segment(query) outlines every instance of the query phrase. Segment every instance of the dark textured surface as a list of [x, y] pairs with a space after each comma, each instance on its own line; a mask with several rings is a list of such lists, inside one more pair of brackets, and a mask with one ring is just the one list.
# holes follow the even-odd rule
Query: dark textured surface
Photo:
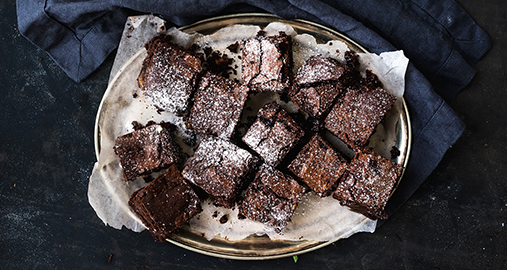
[[0, 101], [0, 170], [0, 269], [279, 269], [505, 269], [507, 265], [507, 227], [507, 187], [506, 183], [507, 163], [506, 79], [507, 55], [503, 50], [507, 44], [507, 3], [499, 0], [479, 1], [457, 0], [493, 38], [493, 47], [475, 66], [477, 73], [471, 84], [462, 91], [451, 105], [467, 125], [464, 134], [446, 154], [437, 168], [411, 198], [373, 234], [358, 234], [316, 251], [299, 256], [297, 264], [290, 257], [264, 262], [247, 262], [213, 258], [188, 251], [168, 243], [155, 243], [147, 231], [139, 234], [126, 230], [118, 230], [105, 226], [88, 204], [87, 193], [88, 178], [95, 160], [93, 145], [93, 126], [98, 105], [106, 87], [113, 56], [81, 84], [76, 84], [44, 53], [18, 34], [16, 23], [15, 5], [13, 0], [0, 2], [0, 87], [2, 94]]

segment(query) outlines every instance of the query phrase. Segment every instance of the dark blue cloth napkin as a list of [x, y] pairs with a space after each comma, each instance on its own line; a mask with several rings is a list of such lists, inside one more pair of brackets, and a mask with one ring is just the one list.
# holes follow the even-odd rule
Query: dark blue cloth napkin
[[457, 3], [451, 0], [354, 0], [326, 0], [316, 1], [294, 0], [271, 1], [263, 0], [219, 0], [215, 1], [183, 0], [161, 1], [107, 0], [101, 1], [63, 0], [30, 1], [17, 0], [18, 28], [24, 36], [48, 53], [72, 79], [78, 82], [84, 79], [99, 66], [118, 45], [127, 16], [150, 13], [158, 15], [176, 26], [181, 26], [206, 18], [219, 15], [247, 12], [260, 12], [276, 14], [286, 19], [306, 19], [331, 27], [343, 33], [374, 53], [402, 49], [411, 62], [407, 70], [405, 97], [412, 123], [413, 140], [411, 156], [403, 179], [387, 206], [387, 211], [390, 215], [409, 198], [434, 169], [447, 151], [461, 135], [465, 127], [462, 121], [448, 105], [463, 87], [467, 85], [475, 74], [473, 66], [487, 51], [491, 45], [490, 38]]

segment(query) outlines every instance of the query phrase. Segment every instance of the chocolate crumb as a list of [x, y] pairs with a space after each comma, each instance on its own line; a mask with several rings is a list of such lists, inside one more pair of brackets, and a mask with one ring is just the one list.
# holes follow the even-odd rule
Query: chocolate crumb
[[225, 224], [228, 220], [228, 215], [224, 215], [219, 219], [221, 220], [219, 220], [221, 224]]
[[401, 154], [399, 150], [396, 146], [395, 147], [394, 145], [390, 151], [391, 155], [391, 159], [395, 159], [396, 158]]
[[138, 98], [139, 95], [136, 93], [134, 93], [133, 96], [133, 98]]
[[239, 220], [247, 219], [246, 218], [246, 217], [240, 213], [239, 212], [237, 216]]
[[213, 215], [211, 216], [214, 218], [216, 218], [218, 215], [218, 211], [214, 211]]
[[143, 128], [143, 125], [140, 123], [136, 121], [134, 121], [130, 124], [132, 124], [134, 130], [138, 130]]
[[163, 113], [165, 110], [155, 105], [156, 110], [157, 108], [156, 112], [160, 115], [162, 111]]
[[267, 33], [265, 31], [261, 30], [257, 32], [256, 36], [263, 36]]
[[227, 47], [228, 50], [234, 53], [238, 53], [239, 43], [240, 42], [236, 42], [232, 44]]
[[229, 58], [227, 54], [223, 54], [223, 55], [218, 51], [210, 51], [206, 49], [212, 49], [208, 47], [206, 48], [205, 49], [206, 58], [205, 65], [206, 69], [217, 75], [229, 78], [228, 74], [232, 69], [231, 65], [233, 61], [231, 58]]

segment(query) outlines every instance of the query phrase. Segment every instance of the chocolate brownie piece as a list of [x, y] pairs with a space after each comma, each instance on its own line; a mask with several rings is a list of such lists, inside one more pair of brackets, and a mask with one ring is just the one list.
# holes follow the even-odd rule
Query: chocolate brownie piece
[[391, 108], [397, 98], [380, 87], [369, 89], [363, 87], [361, 90], [349, 89], [342, 101], [335, 104], [328, 115], [325, 120], [325, 127], [352, 147], [357, 148], [365, 145], [375, 130], [377, 126], [384, 118], [386, 114]]
[[345, 172], [347, 165], [347, 161], [327, 142], [319, 135], [315, 134], [311, 139], [301, 150], [293, 161], [289, 164], [288, 168], [298, 177], [311, 189], [316, 192], [319, 196], [323, 197], [328, 195]]
[[192, 129], [198, 132], [211, 135], [215, 135], [224, 138], [230, 138], [239, 119], [248, 95], [248, 87], [242, 85], [226, 78], [207, 72], [200, 81], [199, 87], [196, 93], [194, 103], [187, 121], [188, 126]]
[[190, 219], [201, 211], [199, 198], [191, 187], [182, 177], [180, 172], [175, 165], [172, 165], [159, 176], [151, 182], [145, 187], [133, 193], [129, 201], [129, 205], [148, 229], [156, 241], [161, 242], [168, 237], [172, 233], [190, 220]]
[[266, 164], [263, 164], [258, 171], [254, 180], [249, 186], [242, 202], [239, 208], [239, 213], [249, 219], [261, 222], [273, 228], [278, 232], [285, 228], [290, 221], [295, 209], [302, 197], [305, 191], [304, 187], [300, 185], [297, 181]]
[[170, 36], [164, 35], [159, 35], [150, 40], [145, 46], [147, 50], [147, 56], [143, 62], [142, 69], [138, 78], [139, 85], [145, 96], [151, 100], [155, 106], [162, 110], [178, 114], [183, 114], [187, 109], [189, 100], [196, 87], [199, 75], [202, 71], [201, 60], [191, 52], [185, 50], [170, 42]]
[[269, 91], [282, 91], [289, 87], [291, 78], [292, 60], [292, 37], [280, 31], [279, 35], [270, 37], [258, 36], [252, 38], [246, 39], [242, 41], [242, 83], [249, 86], [252, 91], [260, 92]]
[[259, 110], [256, 120], [243, 137], [242, 140], [252, 149], [256, 152], [271, 166], [277, 166], [285, 156], [298, 142], [304, 135], [303, 129], [292, 119], [288, 113], [275, 102], [272, 102], [265, 105]]
[[372, 219], [386, 219], [387, 215], [384, 209], [391, 194], [401, 174], [402, 170], [401, 166], [381, 156], [370, 151], [358, 151], [347, 170], [346, 175], [339, 184], [333, 195], [333, 197], [339, 200], [342, 205], [346, 205], [352, 210], [363, 214]]
[[295, 78], [295, 82], [297, 85], [301, 85], [336, 81], [340, 80], [341, 76], [345, 73], [345, 69], [341, 63], [337, 60], [330, 57], [326, 57], [322, 55], [315, 55], [306, 60], [304, 64], [299, 68], [297, 74]]
[[228, 141], [212, 136], [204, 136], [193, 156], [187, 160], [182, 173], [183, 177], [203, 190], [210, 195], [216, 204], [226, 207], [233, 207], [238, 194], [256, 161], [254, 157], [247, 151], [242, 149]]
[[120, 164], [123, 170], [124, 180], [133, 180], [140, 176], [151, 174], [151, 173], [167, 167], [172, 164], [180, 162], [180, 156], [181, 150], [174, 140], [172, 132], [172, 125], [166, 123], [156, 124], [154, 123], [145, 127], [136, 130], [132, 132], [118, 137], [115, 141], [114, 152], [119, 158]]
[[333, 105], [334, 101], [343, 91], [345, 87], [341, 79], [346, 74], [345, 69], [337, 60], [329, 57], [325, 57], [321, 55], [317, 55], [309, 58], [298, 70], [295, 80], [296, 85], [292, 87], [290, 92], [291, 100], [303, 111], [313, 117], [319, 117], [325, 113]]

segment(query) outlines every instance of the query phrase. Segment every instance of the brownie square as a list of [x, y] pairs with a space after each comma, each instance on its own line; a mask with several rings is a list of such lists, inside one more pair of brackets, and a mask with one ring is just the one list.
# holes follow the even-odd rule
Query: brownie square
[[147, 50], [147, 56], [143, 62], [142, 69], [138, 78], [139, 85], [146, 97], [150, 99], [157, 108], [180, 115], [184, 113], [187, 109], [189, 100], [196, 87], [199, 75], [202, 71], [201, 60], [191, 52], [184, 50], [178, 46], [170, 42], [170, 36], [164, 35], [154, 37], [144, 46]]
[[216, 204], [226, 207], [233, 207], [238, 194], [256, 161], [254, 157], [247, 151], [242, 149], [228, 141], [212, 136], [204, 136], [197, 149], [192, 157], [188, 159], [182, 173], [183, 177], [203, 190], [210, 195]]
[[337, 60], [330, 57], [326, 57], [322, 55], [315, 55], [317, 56], [312, 56], [308, 59], [305, 62], [298, 70], [297, 74], [295, 78], [295, 83], [300, 86], [309, 84], [331, 82], [335, 82], [341, 79], [341, 76], [345, 73], [345, 69], [343, 65]]
[[140, 176], [143, 176], [167, 167], [172, 164], [180, 161], [180, 155], [181, 151], [179, 147], [173, 139], [172, 128], [172, 124], [156, 124], [152, 124], [129, 133], [118, 137], [115, 141], [114, 152], [119, 158], [120, 164], [123, 170], [124, 180], [133, 180]]
[[239, 119], [248, 95], [249, 88], [226, 78], [207, 72], [201, 80], [195, 96], [195, 100], [189, 116], [187, 122], [190, 128], [198, 132], [211, 135], [215, 135], [224, 138], [230, 138]]
[[169, 235], [189, 221], [190, 219], [201, 211], [199, 198], [191, 187], [181, 176], [180, 172], [175, 165], [172, 165], [159, 176], [145, 187], [133, 193], [129, 201], [129, 205], [148, 229], [156, 241], [161, 242], [165, 240]]
[[315, 134], [311, 139], [301, 150], [293, 161], [289, 164], [288, 168], [310, 188], [322, 197], [327, 196], [335, 186], [344, 173], [347, 167], [347, 161], [327, 142], [319, 135]]
[[295, 85], [291, 90], [290, 96], [292, 101], [304, 112], [313, 117], [317, 118], [324, 114], [333, 105], [334, 101], [344, 90], [344, 85], [340, 80], [345, 74], [345, 68], [335, 59], [329, 57], [325, 57], [321, 55], [317, 55], [309, 58], [298, 70], [295, 80]]
[[261, 222], [273, 228], [279, 232], [288, 225], [295, 210], [305, 191], [305, 188], [292, 178], [264, 163], [258, 171], [254, 180], [249, 186], [242, 202], [239, 208], [239, 213], [249, 219]]
[[250, 87], [251, 90], [256, 92], [273, 91], [279, 92], [284, 90], [289, 86], [291, 78], [292, 60], [292, 37], [280, 31], [279, 35], [267, 37], [259, 36], [243, 40], [242, 43], [242, 83]]
[[384, 209], [391, 194], [401, 174], [402, 170], [401, 166], [379, 155], [369, 151], [359, 151], [354, 157], [343, 179], [339, 184], [333, 195], [333, 197], [339, 200], [342, 205], [346, 205], [352, 210], [363, 214], [372, 219], [386, 219], [387, 215]]
[[272, 102], [265, 105], [259, 110], [256, 120], [243, 137], [242, 139], [247, 145], [261, 156], [265, 161], [265, 162], [274, 167], [278, 165], [289, 151], [293, 148], [304, 135], [303, 129], [292, 119], [288, 113], [275, 102]]
[[325, 127], [352, 147], [356, 149], [365, 145], [375, 130], [377, 126], [384, 118], [386, 114], [391, 108], [397, 98], [380, 87], [370, 89], [361, 88], [361, 90], [349, 89], [346, 94], [341, 103], [336, 103], [328, 115], [325, 120]]

